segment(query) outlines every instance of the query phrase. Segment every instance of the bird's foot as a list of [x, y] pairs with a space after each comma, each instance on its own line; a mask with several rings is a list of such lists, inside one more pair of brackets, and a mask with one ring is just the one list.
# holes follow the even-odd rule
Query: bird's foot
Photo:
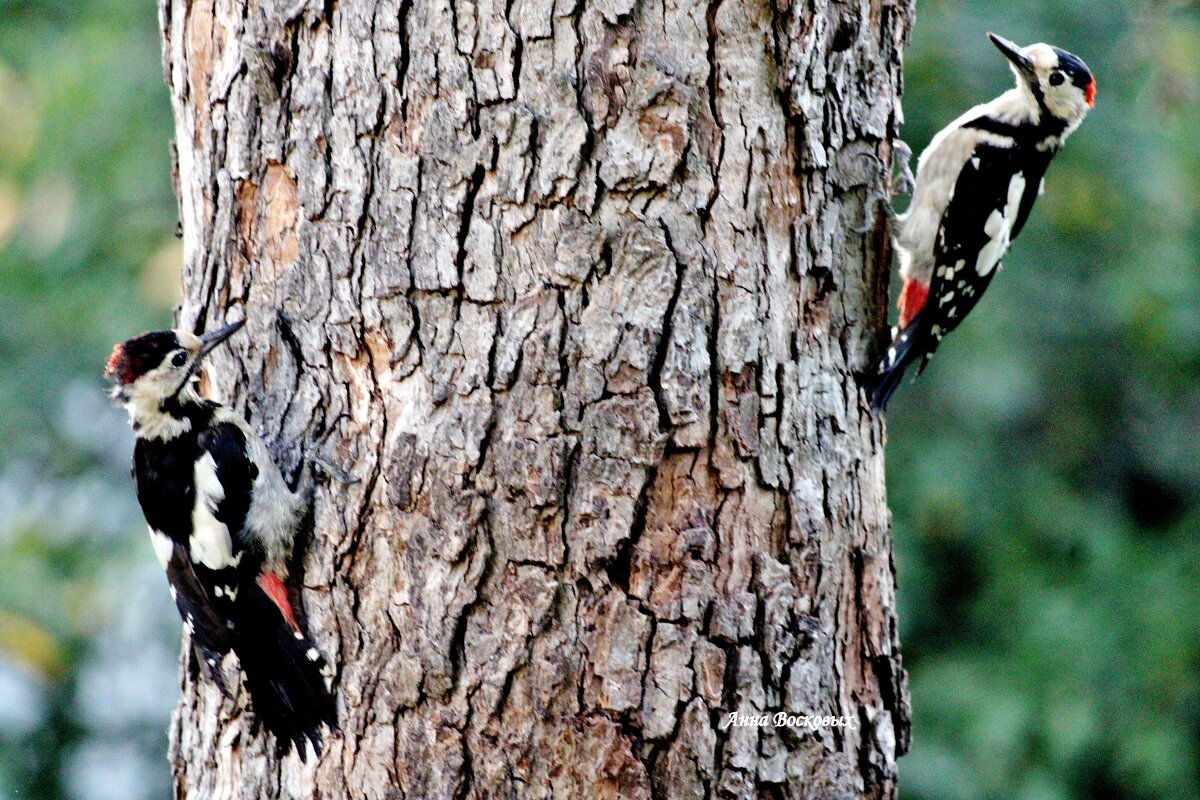
[[[910, 166], [913, 153], [908, 144], [902, 140], [895, 139], [892, 146], [892, 165], [891, 174], [894, 176], [890, 193], [892, 198], [904, 195], [910, 195], [915, 189], [916, 180]], [[897, 167], [899, 167], [899, 174], [897, 175]]]
[[866, 234], [874, 229], [877, 221], [877, 208], [882, 206], [885, 218], [889, 228], [895, 223], [897, 216], [896, 212], [891, 203], [890, 198], [885, 191], [879, 190], [872, 193], [865, 204], [864, 223], [859, 227], [851, 228], [855, 234]]
[[319, 479], [329, 479], [346, 486], [357, 484], [361, 481], [318, 456], [310, 456], [303, 461], [292, 491], [299, 498], [305, 515], [311, 514], [314, 506], [316, 485]]
[[312, 468], [329, 478], [343, 485], [352, 485], [360, 483], [360, 479], [353, 476], [336, 466], [318, 457], [313, 457], [310, 462]]
[[890, 165], [885, 166], [882, 160], [872, 152], [863, 154], [878, 165], [879, 169], [877, 183], [879, 187], [870, 194], [865, 205], [864, 221], [861, 227], [853, 228], [853, 232], [862, 235], [874, 229], [877, 221], [876, 210], [882, 204], [889, 228], [896, 222], [897, 214], [891, 202], [893, 198], [911, 193], [915, 186], [915, 179], [909, 165], [912, 155], [911, 149], [904, 141], [897, 139], [892, 142], [892, 160]]

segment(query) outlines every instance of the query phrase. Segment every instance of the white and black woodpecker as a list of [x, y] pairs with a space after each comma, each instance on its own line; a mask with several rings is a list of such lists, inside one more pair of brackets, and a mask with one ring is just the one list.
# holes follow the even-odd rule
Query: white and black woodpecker
[[1043, 192], [1046, 167], [1094, 105], [1096, 82], [1090, 70], [1077, 56], [1042, 42], [1023, 48], [990, 32], [988, 36], [1010, 63], [1017, 85], [988, 103], [975, 106], [938, 133], [920, 156], [912, 200], [905, 213], [895, 217], [892, 230], [903, 282], [899, 303], [900, 315], [890, 348], [865, 377], [866, 394], [873, 409], [882, 410], [911, 362], [918, 361], [918, 375], [942, 340], [972, 309], [996, 273], [1011, 241], [1019, 234], [1037, 197]]
[[335, 705], [326, 680], [328, 669], [320, 651], [299, 625], [284, 582], [296, 533], [303, 516], [301, 498], [289, 489], [263, 442], [239, 414], [198, 394], [198, 372], [203, 358], [242, 326], [239, 321], [202, 336], [178, 329], [146, 333], [115, 346], [104, 376], [114, 382], [113, 397], [126, 408], [136, 438], [132, 471], [138, 499], [149, 527], [153, 548], [166, 573], [172, 594], [204, 671], [225, 691], [221, 659], [232, 650], [237, 655], [256, 717], [274, 734], [280, 753], [293, 744], [304, 759], [307, 739], [319, 749], [322, 724], [336, 727]]

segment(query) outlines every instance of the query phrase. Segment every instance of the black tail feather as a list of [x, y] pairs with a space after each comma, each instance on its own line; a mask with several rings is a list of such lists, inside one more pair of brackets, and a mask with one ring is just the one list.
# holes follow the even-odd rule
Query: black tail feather
[[[871, 408], [877, 412], [883, 411], [892, 394], [900, 384], [907, 368], [917, 357], [930, 352], [929, 344], [931, 340], [929, 327], [924, 314], [918, 314], [896, 338], [890, 347], [864, 379], [864, 386]], [[922, 359], [922, 365], [927, 359]]]
[[309, 638], [294, 631], [274, 604], [255, 582], [247, 582], [242, 590], [246, 593], [239, 616], [239, 628], [233, 646], [241, 664], [256, 719], [275, 736], [277, 753], [282, 754], [293, 745], [303, 761], [306, 756], [305, 740], [311, 741], [315, 751], [320, 751], [322, 724], [336, 731], [336, 705], [326, 682], [327, 665], [315, 643]]

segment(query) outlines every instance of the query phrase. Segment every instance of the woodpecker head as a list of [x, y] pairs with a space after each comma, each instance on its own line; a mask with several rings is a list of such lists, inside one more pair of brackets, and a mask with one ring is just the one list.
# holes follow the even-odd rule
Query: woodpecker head
[[116, 345], [107, 363], [104, 376], [114, 383], [113, 398], [129, 405], [133, 414], [135, 408], [145, 411], [160, 410], [165, 402], [190, 392], [188, 385], [196, 375], [205, 356], [245, 324], [243, 320], [199, 336], [183, 330], [171, 330], [148, 332]]
[[1040, 109], [1071, 125], [1078, 124], [1095, 104], [1096, 82], [1091, 72], [1081, 59], [1071, 53], [1040, 42], [1021, 49], [1013, 42], [990, 32], [988, 37], [1010, 62], [1011, 67], [1017, 77], [1018, 86], [1029, 93]]

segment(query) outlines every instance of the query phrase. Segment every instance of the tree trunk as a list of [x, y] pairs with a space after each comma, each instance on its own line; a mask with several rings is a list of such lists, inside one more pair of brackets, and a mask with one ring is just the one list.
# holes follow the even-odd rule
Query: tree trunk
[[[276, 759], [244, 708], [185, 671], [170, 752], [180, 798], [893, 798], [897, 758], [908, 742], [908, 701], [899, 657], [881, 423], [867, 411], [856, 382], [885, 320], [886, 234], [856, 234], [897, 126], [902, 46], [913, 16], [910, 0], [636, 3], [632, 0], [354, 0], [160, 0], [166, 74], [173, 100], [185, 265], [181, 325], [208, 328], [245, 315], [248, 329], [212, 360], [210, 390], [247, 414], [290, 475], [313, 457], [339, 466], [360, 482], [317, 484], [313, 536], [293, 570], [311, 629], [335, 667], [341, 722], [318, 760]], [[728, 726], [733, 712], [848, 717], [847, 727]]]

